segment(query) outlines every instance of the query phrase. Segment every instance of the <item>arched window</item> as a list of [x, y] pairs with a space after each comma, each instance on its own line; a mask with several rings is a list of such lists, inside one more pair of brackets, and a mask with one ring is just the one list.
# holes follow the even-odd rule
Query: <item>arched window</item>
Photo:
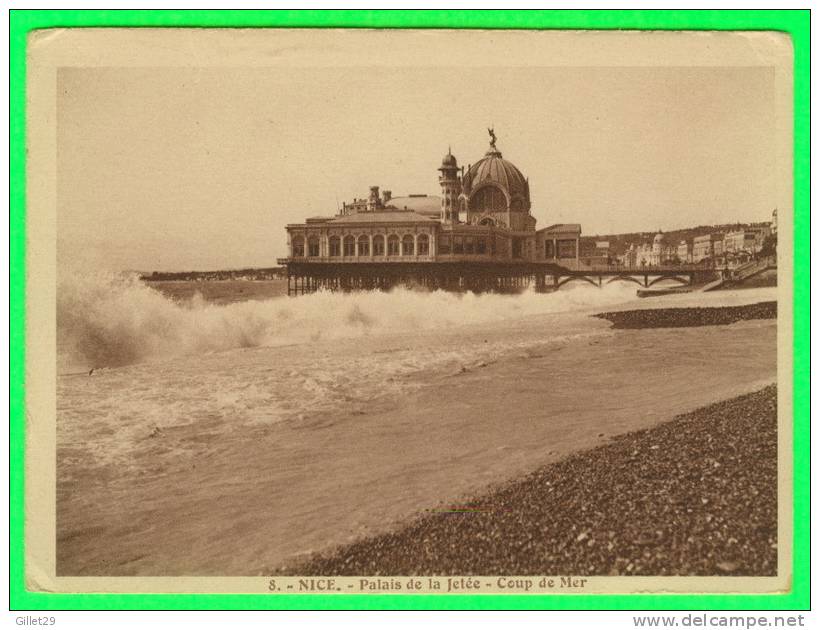
[[429, 238], [427, 234], [422, 234], [418, 236], [417, 243], [417, 254], [420, 256], [425, 256], [429, 255]]
[[308, 256], [313, 257], [318, 257], [320, 254], [320, 248], [319, 241], [318, 237], [313, 236], [308, 239]]
[[399, 256], [399, 246], [400, 242], [397, 235], [390, 235], [387, 240], [387, 256]]
[[402, 242], [402, 255], [407, 256], [412, 256], [415, 254], [414, 237], [409, 234], [403, 237]]
[[487, 186], [474, 193], [470, 200], [470, 208], [474, 211], [502, 211], [507, 209], [507, 203], [506, 198], [502, 190], [494, 186]]
[[360, 235], [358, 239], [358, 256], [370, 256], [370, 244], [368, 235]]
[[343, 250], [344, 256], [355, 256], [355, 238], [351, 235], [349, 235], [344, 238], [343, 245], [344, 245]]
[[341, 256], [341, 239], [337, 236], [331, 236], [329, 239], [329, 255], [332, 257], [336, 257]]
[[384, 256], [385, 250], [385, 241], [383, 235], [375, 235], [373, 238], [373, 256]]
[[304, 238], [301, 236], [296, 236], [292, 238], [292, 257], [303, 257], [305, 253], [304, 248]]

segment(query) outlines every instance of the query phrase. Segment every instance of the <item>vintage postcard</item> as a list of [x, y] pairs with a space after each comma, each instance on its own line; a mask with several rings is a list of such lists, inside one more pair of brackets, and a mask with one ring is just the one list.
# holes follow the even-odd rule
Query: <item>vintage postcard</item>
[[792, 584], [793, 51], [789, 35], [775, 32], [681, 32], [67, 28], [31, 32], [28, 44], [26, 577], [29, 590], [61, 592], [564, 594], [571, 593], [782, 593]]

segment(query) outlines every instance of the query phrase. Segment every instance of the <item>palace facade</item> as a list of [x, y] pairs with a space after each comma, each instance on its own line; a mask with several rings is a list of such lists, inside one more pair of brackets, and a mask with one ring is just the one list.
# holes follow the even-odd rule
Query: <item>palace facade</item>
[[371, 186], [368, 197], [345, 203], [335, 216], [307, 218], [304, 223], [286, 225], [289, 256], [283, 263], [392, 263], [547, 262], [570, 268], [578, 268], [581, 228], [579, 224], [557, 224], [537, 230], [536, 220], [532, 215], [529, 181], [513, 163], [505, 159], [497, 148], [495, 133], [490, 129], [490, 146], [483, 157], [465, 169], [448, 149], [437, 170], [440, 196], [416, 195], [394, 197], [389, 189], [380, 194], [378, 186]]

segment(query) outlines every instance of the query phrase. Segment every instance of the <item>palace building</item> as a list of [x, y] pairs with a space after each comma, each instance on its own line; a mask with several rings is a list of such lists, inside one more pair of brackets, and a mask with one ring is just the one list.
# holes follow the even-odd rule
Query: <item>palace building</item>
[[553, 263], [569, 269], [578, 268], [581, 227], [577, 224], [556, 224], [538, 230], [532, 213], [529, 180], [513, 163], [505, 159], [497, 146], [494, 131], [490, 128], [490, 145], [483, 157], [465, 169], [449, 150], [437, 168], [440, 196], [416, 195], [393, 197], [392, 192], [372, 185], [368, 197], [346, 202], [335, 216], [307, 218], [304, 223], [286, 225], [290, 255], [280, 262], [288, 264], [318, 263], [322, 265], [364, 265], [401, 263], [408, 264], [437, 263], [477, 264], [479, 268], [482, 263]]

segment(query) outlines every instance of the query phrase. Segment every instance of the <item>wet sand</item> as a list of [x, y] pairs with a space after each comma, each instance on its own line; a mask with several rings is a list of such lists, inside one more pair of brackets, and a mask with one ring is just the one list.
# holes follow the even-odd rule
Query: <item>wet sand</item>
[[495, 492], [422, 518], [401, 530], [364, 540], [291, 568], [295, 575], [718, 575], [776, 576], [777, 560], [777, 389], [772, 387], [697, 410], [654, 428], [614, 437], [608, 444], [565, 458]]
[[674, 329], [620, 330], [610, 337], [538, 345], [490, 363], [451, 373], [399, 398], [377, 398], [365, 404], [250, 431], [223, 442], [203, 460], [182, 463], [164, 474], [114, 479], [80, 470], [70, 483], [58, 486], [58, 575], [260, 575], [289, 570], [313, 554], [402, 527], [430, 510], [491, 491], [515, 478], [624, 433], [654, 426], [682, 413], [762, 388], [776, 379], [776, 322], [757, 319], [724, 326]]

